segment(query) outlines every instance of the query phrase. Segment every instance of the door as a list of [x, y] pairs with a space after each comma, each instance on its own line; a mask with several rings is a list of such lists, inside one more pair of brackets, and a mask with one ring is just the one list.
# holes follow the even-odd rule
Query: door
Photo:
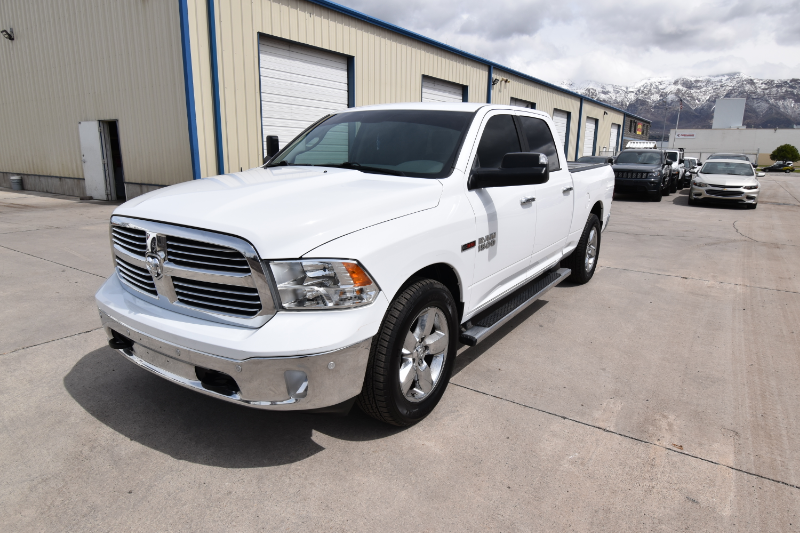
[[537, 208], [537, 215], [534, 244], [531, 265], [535, 268], [546, 263], [563, 250], [572, 220], [574, 195], [572, 178], [567, 166], [560, 159], [552, 132], [546, 121], [536, 117], [519, 116], [524, 141], [528, 151], [545, 154], [548, 158], [549, 181], [535, 186], [535, 192]]
[[113, 200], [107, 157], [106, 141], [102, 134], [103, 126], [100, 121], [85, 121], [79, 123], [79, 134], [82, 156], [82, 162], [84, 174], [86, 195], [98, 200]]
[[619, 130], [620, 126], [617, 124], [612, 124], [611, 127], [609, 142], [608, 146], [610, 151], [615, 152], [617, 151], [618, 138], [619, 134]]
[[512, 97], [510, 99], [510, 106], [521, 107], [531, 109], [536, 109], [535, 103]]
[[[474, 284], [470, 290], [470, 311], [482, 306], [515, 284], [519, 277], [524, 274], [529, 266], [535, 235], [537, 202], [526, 202], [524, 198], [535, 196], [535, 185], [521, 186], [499, 187], [467, 191], [467, 195], [476, 217], [476, 229], [477, 251], [475, 255]], [[495, 112], [484, 118], [477, 148], [473, 155], [473, 167], [490, 168], [499, 168], [505, 153], [522, 151], [513, 115]]]
[[341, 55], [293, 43], [262, 37], [259, 42], [259, 59], [261, 90], [262, 136], [263, 150], [266, 155], [266, 135], [278, 135], [281, 148], [314, 122], [328, 114], [348, 108], [348, 80], [347, 57]]
[[421, 98], [422, 102], [459, 103], [463, 101], [463, 86], [458, 84], [426, 76], [422, 76], [422, 91]]
[[596, 128], [597, 120], [592, 118], [587, 118], [586, 121], [584, 137], [583, 156], [591, 156], [595, 155]]
[[568, 152], [567, 148], [569, 115], [568, 112], [559, 110], [554, 110], [553, 116], [553, 120], [557, 134], [557, 138], [564, 150], [565, 156]]

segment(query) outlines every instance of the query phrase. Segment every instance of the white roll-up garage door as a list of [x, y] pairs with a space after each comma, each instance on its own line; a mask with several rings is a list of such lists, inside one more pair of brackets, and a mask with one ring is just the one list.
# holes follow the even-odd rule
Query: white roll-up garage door
[[589, 156], [594, 155], [595, 134], [597, 122], [597, 119], [587, 118], [585, 127], [583, 152], [581, 155], [585, 156]]
[[567, 112], [559, 110], [554, 110], [553, 117], [554, 124], [560, 140], [566, 151], [566, 147], [568, 132], [568, 118], [569, 116]]
[[611, 129], [609, 141], [609, 145], [608, 146], [610, 151], [616, 151], [617, 145], [618, 134], [620, 126], [617, 124], [612, 124]]
[[510, 99], [510, 105], [513, 106], [527, 108], [531, 109], [535, 109], [536, 105], [534, 103], [524, 100], [512, 97]]
[[264, 147], [267, 135], [278, 135], [281, 148], [311, 124], [327, 114], [348, 108], [348, 82], [347, 57], [293, 43], [262, 37], [259, 42], [259, 58], [261, 89], [262, 131]]
[[454, 103], [463, 101], [463, 86], [458, 84], [425, 76], [422, 76], [422, 102], [435, 102]]

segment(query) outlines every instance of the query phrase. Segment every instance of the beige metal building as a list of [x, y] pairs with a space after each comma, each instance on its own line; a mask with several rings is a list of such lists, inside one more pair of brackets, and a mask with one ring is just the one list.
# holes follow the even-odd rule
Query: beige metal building
[[716, 152], [729, 153], [740, 153], [747, 154], [753, 162], [759, 165], [769, 165], [775, 162], [769, 157], [773, 150], [784, 144], [790, 144], [800, 149], [800, 129], [769, 129], [736, 128], [732, 129], [678, 129], [676, 138], [676, 130], [670, 129], [669, 146], [683, 147], [688, 155], [700, 157], [704, 162], [706, 157]]
[[162, 186], [253, 167], [263, 163], [267, 135], [278, 135], [282, 146], [318, 118], [344, 108], [383, 103], [421, 101], [455, 101], [486, 102], [534, 107], [553, 115], [571, 161], [583, 155], [618, 151], [626, 120], [649, 121], [538, 79], [325, 0], [4, 0], [0, 5], [0, 24], [14, 39], [0, 39], [0, 186], [8, 187], [11, 174], [22, 175], [25, 189], [107, 199], [130, 198]]

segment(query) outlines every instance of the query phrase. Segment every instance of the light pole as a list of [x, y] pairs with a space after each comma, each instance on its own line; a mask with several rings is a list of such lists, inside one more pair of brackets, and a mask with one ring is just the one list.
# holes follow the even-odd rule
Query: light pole
[[660, 148], [663, 149], [664, 138], [666, 121], [667, 119], [668, 104], [665, 100], [664, 102], [664, 106], [665, 114], [664, 119], [662, 125], [662, 136]]
[[675, 137], [673, 137], [672, 146], [674, 148], [675, 141], [677, 137], [678, 130], [681, 111], [683, 106], [682, 99], [680, 99], [679, 113], [678, 114], [676, 124], [676, 130]]

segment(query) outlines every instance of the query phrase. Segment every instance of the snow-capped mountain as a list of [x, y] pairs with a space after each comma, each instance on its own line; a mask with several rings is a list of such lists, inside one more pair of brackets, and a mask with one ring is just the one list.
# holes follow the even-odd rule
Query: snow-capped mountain
[[791, 128], [796, 124], [800, 125], [800, 79], [771, 80], [754, 78], [740, 73], [701, 77], [685, 77], [676, 79], [652, 78], [641, 81], [630, 87], [589, 81], [576, 84], [570, 81], [562, 82], [561, 86], [595, 99], [606, 102], [652, 120], [651, 138], [660, 138], [666, 110], [666, 129], [668, 133], [670, 127], [674, 128], [679, 106], [679, 99], [683, 99], [683, 108], [680, 118], [680, 128], [710, 128], [713, 118], [713, 108], [718, 98], [746, 98], [744, 125], [751, 128]]

